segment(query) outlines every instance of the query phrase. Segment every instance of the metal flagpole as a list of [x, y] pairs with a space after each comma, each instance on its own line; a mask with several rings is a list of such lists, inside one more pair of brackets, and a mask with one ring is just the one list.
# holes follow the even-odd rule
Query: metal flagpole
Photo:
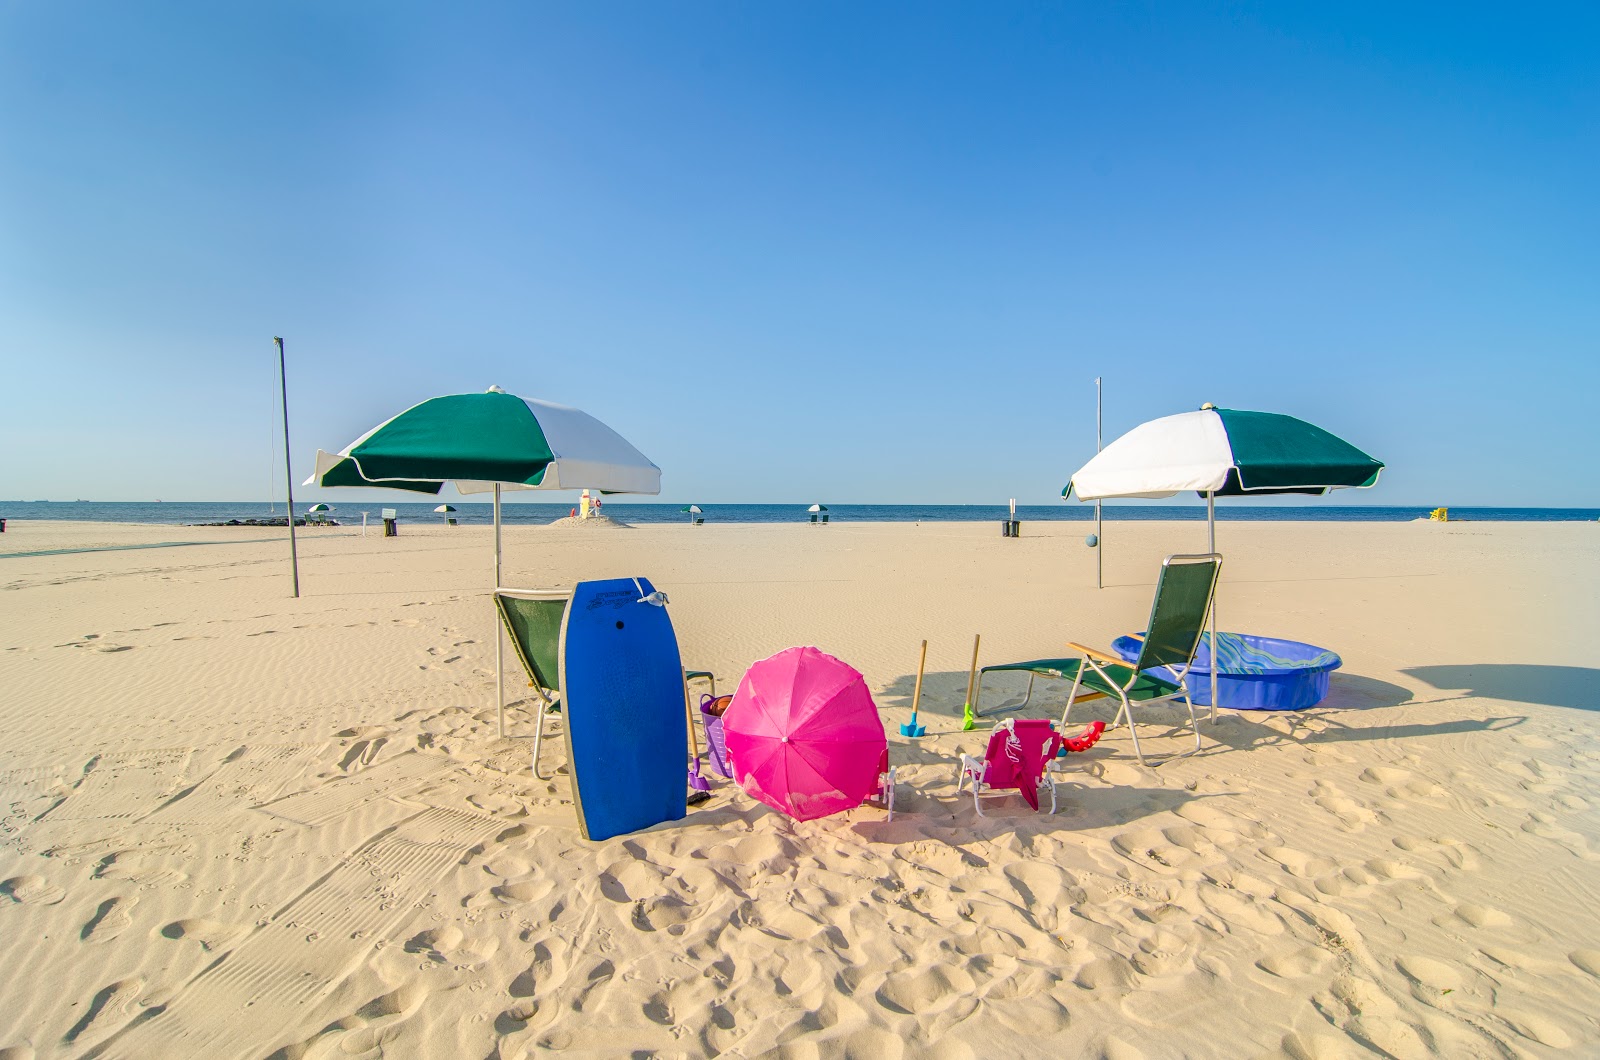
[[[1097, 570], [1097, 588], [1103, 588], [1103, 551], [1102, 500], [1097, 498], [1095, 504], [1095, 523]], [[1102, 449], [1102, 379], [1096, 376], [1095, 382], [1097, 390], [1097, 455]]]
[[[1213, 587], [1210, 615], [1211, 720], [1215, 722], [1218, 692], [1218, 680], [1219, 658], [1217, 652], [1217, 620], [1216, 593], [1218, 586]], [[1207, 491], [1208, 552], [1215, 553], [1215, 491]]]
[[[497, 613], [495, 624], [498, 732], [501, 738], [505, 738], [503, 675], [503, 646], [504, 632]], [[495, 482], [493, 493], [494, 537], [495, 549], [495, 579], [494, 586], [496, 593], [501, 586], [501, 485]]]
[[286, 373], [283, 340], [280, 336], [273, 338], [280, 359], [280, 383], [283, 405], [284, 434], [287, 490], [286, 512], [291, 550], [291, 560], [294, 598], [299, 598], [297, 547], [295, 535], [292, 491], [293, 477], [290, 461], [289, 423], [287, 409]]

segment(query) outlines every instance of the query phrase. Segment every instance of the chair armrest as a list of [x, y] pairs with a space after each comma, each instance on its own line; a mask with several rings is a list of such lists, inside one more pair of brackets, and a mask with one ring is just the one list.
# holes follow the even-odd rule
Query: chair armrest
[[1075, 642], [1067, 642], [1067, 647], [1088, 658], [1097, 660], [1101, 662], [1122, 666], [1128, 665], [1125, 660], [1115, 655], [1100, 651]]

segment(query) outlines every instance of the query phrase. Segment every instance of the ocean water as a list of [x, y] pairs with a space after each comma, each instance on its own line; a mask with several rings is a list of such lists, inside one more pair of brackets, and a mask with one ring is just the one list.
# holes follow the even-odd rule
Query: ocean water
[[[284, 506], [266, 501], [210, 502], [98, 502], [0, 501], [0, 518], [121, 522], [179, 525], [284, 515]], [[1424, 507], [1262, 503], [1230, 499], [1217, 501], [1218, 521], [1404, 522], [1426, 517], [1431, 509]], [[830, 522], [998, 522], [1008, 515], [1005, 505], [843, 505], [829, 505]], [[808, 503], [785, 504], [701, 504], [707, 523], [807, 523]], [[1451, 521], [1596, 521], [1600, 516], [1597, 508], [1450, 508]], [[440, 502], [386, 503], [358, 499], [336, 504], [330, 518], [359, 525], [364, 510], [375, 523], [384, 507], [396, 508], [403, 522], [443, 521], [432, 509]], [[1106, 504], [1106, 521], [1205, 520], [1205, 508], [1199, 505]], [[603, 512], [620, 521], [637, 524], [687, 522], [681, 505], [619, 502], [605, 502]], [[1023, 522], [1091, 522], [1094, 506], [1073, 501], [1054, 505], [1019, 505], [1016, 517]], [[513, 502], [502, 505], [506, 524], [543, 524], [570, 514], [571, 504]], [[454, 517], [462, 524], [491, 524], [491, 503], [458, 503]], [[303, 515], [309, 504], [299, 503], [295, 510]]]

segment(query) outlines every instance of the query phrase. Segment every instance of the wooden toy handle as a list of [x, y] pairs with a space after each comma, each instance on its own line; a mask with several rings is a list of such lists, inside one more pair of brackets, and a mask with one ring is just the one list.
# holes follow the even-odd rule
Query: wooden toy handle
[[969, 680], [965, 703], [971, 704], [977, 668], [981, 635], [975, 635], [971, 666], [969, 670]]
[[912, 712], [916, 714], [920, 700], [920, 692], [923, 680], [928, 642], [924, 639], [921, 644], [921, 653], [914, 691]]

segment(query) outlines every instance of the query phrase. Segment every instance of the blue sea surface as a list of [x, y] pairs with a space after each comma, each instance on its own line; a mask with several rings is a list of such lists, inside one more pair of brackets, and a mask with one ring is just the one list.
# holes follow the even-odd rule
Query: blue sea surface
[[[265, 501], [189, 502], [0, 501], [0, 518], [141, 523], [179, 525], [284, 516], [284, 504]], [[1262, 503], [1228, 500], [1217, 502], [1218, 521], [1404, 522], [1426, 517], [1431, 509], [1424, 507]], [[991, 522], [1006, 518], [1005, 505], [840, 505], [829, 505], [830, 522]], [[1451, 521], [1512, 521], [1521, 522], [1594, 521], [1600, 518], [1600, 508], [1527, 508], [1451, 507]], [[809, 521], [808, 503], [785, 504], [700, 504], [707, 523], [803, 523]], [[346, 524], [359, 524], [364, 510], [375, 523], [384, 507], [395, 508], [403, 522], [443, 521], [443, 516], [432, 511], [438, 500], [416, 503], [373, 502], [360, 499], [337, 504], [330, 517]], [[1106, 504], [1104, 511], [1106, 521], [1205, 520], [1205, 507], [1197, 505]], [[605, 502], [603, 513], [622, 522], [638, 524], [686, 522], [689, 517], [678, 504]], [[1074, 502], [1055, 505], [1024, 505], [1017, 508], [1017, 518], [1024, 522], [1092, 522], [1093, 504]], [[510, 502], [503, 505], [503, 521], [508, 524], [542, 524], [569, 515], [571, 504]], [[491, 503], [455, 503], [458, 510], [454, 515], [460, 524], [491, 524]], [[296, 504], [297, 513], [303, 515], [308, 504]]]

